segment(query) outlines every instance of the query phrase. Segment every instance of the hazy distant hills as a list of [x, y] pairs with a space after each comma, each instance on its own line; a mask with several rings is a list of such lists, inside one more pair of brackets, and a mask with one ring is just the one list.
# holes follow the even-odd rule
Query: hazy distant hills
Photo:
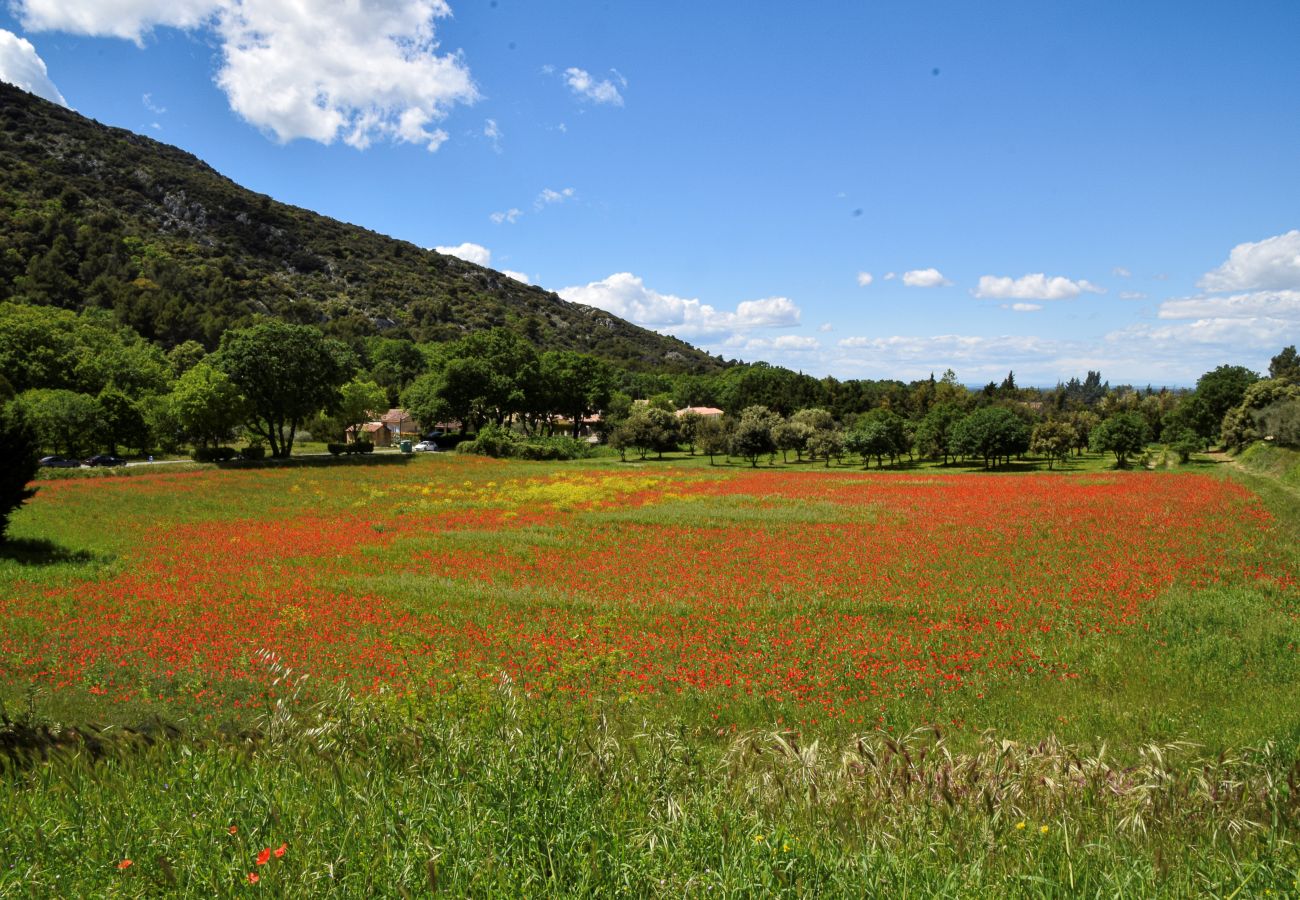
[[501, 273], [270, 199], [235, 184], [189, 153], [126, 130], [111, 128], [0, 82], [0, 299], [82, 308], [110, 308], [119, 320], [167, 347], [192, 338], [213, 347], [224, 330], [247, 322], [256, 312], [314, 324], [345, 340], [380, 334], [424, 341], [453, 339], [469, 331], [505, 325], [520, 332], [541, 348], [583, 351], [637, 369], [704, 372], [720, 369], [724, 363], [684, 342], [643, 329], [602, 310], [564, 301], [553, 293], [515, 281]]

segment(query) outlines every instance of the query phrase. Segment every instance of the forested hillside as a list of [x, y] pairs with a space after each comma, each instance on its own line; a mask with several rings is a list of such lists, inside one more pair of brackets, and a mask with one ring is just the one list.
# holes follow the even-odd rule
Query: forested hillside
[[72, 309], [100, 308], [166, 349], [192, 339], [213, 350], [226, 329], [246, 325], [259, 313], [314, 326], [351, 344], [374, 334], [436, 343], [497, 326], [509, 327], [540, 348], [586, 352], [630, 369], [704, 373], [721, 369], [723, 363], [681, 341], [640, 328], [601, 310], [568, 302], [540, 288], [522, 284], [498, 272], [273, 200], [238, 186], [189, 153], [121, 129], [107, 127], [0, 82], [0, 299]]

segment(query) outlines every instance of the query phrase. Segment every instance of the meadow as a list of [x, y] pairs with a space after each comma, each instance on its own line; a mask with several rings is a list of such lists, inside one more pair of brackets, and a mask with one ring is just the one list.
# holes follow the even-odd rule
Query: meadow
[[311, 467], [159, 470], [127, 477], [50, 479], [14, 520], [12, 545], [0, 554], [0, 767], [0, 896], [278, 893], [282, 895], [753, 895], [1300, 896], [1300, 616], [1300, 516], [1292, 486], [1276, 479], [1198, 470], [1111, 472], [1093, 464], [1069, 473], [955, 473], [936, 466], [881, 472], [816, 466], [726, 467], [695, 460], [542, 464], [445, 456]]

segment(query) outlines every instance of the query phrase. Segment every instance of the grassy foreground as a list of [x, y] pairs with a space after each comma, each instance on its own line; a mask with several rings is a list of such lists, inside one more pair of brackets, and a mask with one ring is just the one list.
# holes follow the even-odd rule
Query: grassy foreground
[[1244, 483], [1184, 473], [984, 474], [712, 471], [708, 467], [509, 464], [442, 456], [397, 467], [170, 473], [51, 483], [15, 518], [17, 545], [0, 558], [0, 693], [9, 725], [0, 731], [0, 896], [276, 893], [287, 896], [537, 895], [1104, 896], [1297, 896], [1300, 767], [1300, 513], [1286, 484], [1250, 475]]

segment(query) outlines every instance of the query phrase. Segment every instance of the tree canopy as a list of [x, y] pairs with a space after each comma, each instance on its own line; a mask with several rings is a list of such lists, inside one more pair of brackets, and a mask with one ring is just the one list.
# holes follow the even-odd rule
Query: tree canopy
[[251, 431], [266, 441], [274, 458], [290, 456], [294, 433], [305, 419], [323, 408], [331, 411], [338, 403], [340, 387], [348, 380], [355, 366], [355, 360], [350, 351], [338, 341], [328, 339], [315, 327], [268, 320], [251, 327], [227, 332], [213, 358], [213, 364], [227, 375], [248, 401], [247, 423]]

